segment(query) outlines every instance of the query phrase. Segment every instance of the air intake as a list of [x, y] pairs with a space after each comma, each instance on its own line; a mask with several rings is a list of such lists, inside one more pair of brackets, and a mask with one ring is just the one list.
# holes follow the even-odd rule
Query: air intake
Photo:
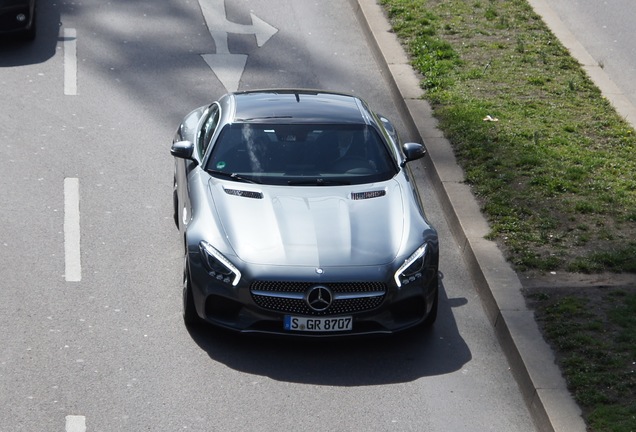
[[260, 192], [249, 191], [232, 189], [225, 189], [224, 187], [224, 190], [227, 194], [240, 197], [258, 199], [262, 199], [264, 195]]
[[351, 199], [354, 200], [362, 200], [380, 197], [387, 195], [385, 190], [378, 190], [376, 191], [359, 192], [353, 193], [351, 195]]

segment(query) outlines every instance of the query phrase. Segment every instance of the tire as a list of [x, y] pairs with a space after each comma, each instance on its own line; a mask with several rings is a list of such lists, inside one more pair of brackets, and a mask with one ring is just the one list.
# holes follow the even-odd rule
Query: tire
[[178, 213], [178, 201], [177, 186], [176, 179], [174, 179], [173, 182], [173, 216], [174, 222], [177, 228], [179, 228]]
[[436, 290], [432, 306], [430, 311], [427, 317], [422, 323], [422, 328], [428, 328], [432, 327], [435, 322], [437, 318], [438, 313], [438, 309], [439, 287], [438, 276], [436, 276], [433, 284], [436, 285]]
[[200, 323], [200, 318], [198, 316], [194, 302], [191, 283], [190, 279], [188, 261], [187, 263], [187, 257], [184, 261], [183, 286], [183, 316], [184, 322], [188, 327], [195, 326]]

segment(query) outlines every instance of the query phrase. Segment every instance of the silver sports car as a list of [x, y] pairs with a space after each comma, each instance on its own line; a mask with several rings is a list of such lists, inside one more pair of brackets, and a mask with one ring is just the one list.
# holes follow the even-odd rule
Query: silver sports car
[[402, 144], [389, 120], [371, 111], [366, 103], [355, 96], [333, 92], [300, 90], [261, 90], [231, 93], [188, 114], [179, 127], [170, 150], [175, 159], [174, 190], [174, 217], [184, 244], [183, 313], [187, 325], [203, 321], [240, 332], [316, 336], [332, 336], [395, 333], [418, 325], [429, 326], [436, 320], [438, 297], [438, 236], [427, 220], [411, 175], [405, 164], [426, 154], [423, 145], [412, 143]]

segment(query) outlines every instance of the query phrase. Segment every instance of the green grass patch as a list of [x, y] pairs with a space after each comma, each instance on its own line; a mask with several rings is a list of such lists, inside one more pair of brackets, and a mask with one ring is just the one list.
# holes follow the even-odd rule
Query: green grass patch
[[636, 297], [635, 286], [628, 289], [593, 288], [563, 291], [555, 289], [530, 290], [528, 298], [536, 312], [537, 320], [558, 354], [558, 360], [570, 388], [583, 411], [590, 430], [596, 432], [630, 432], [636, 430]]
[[[632, 128], [615, 111], [568, 52], [546, 27], [525, 0], [381, 0], [395, 31], [411, 56], [413, 67], [421, 73], [424, 96], [431, 103], [441, 128], [451, 143], [492, 229], [489, 237], [499, 243], [518, 270], [571, 270], [587, 272], [636, 272], [636, 258], [632, 260], [636, 231], [636, 137]], [[488, 116], [499, 121], [483, 121]], [[588, 227], [583, 235], [580, 226]]]

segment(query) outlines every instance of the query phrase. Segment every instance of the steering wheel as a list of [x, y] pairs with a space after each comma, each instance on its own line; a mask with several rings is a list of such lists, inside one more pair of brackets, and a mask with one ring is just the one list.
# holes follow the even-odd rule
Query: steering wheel
[[340, 172], [351, 174], [370, 174], [375, 173], [371, 166], [369, 162], [365, 158], [357, 156], [345, 156], [335, 161], [333, 167], [335, 171]]

